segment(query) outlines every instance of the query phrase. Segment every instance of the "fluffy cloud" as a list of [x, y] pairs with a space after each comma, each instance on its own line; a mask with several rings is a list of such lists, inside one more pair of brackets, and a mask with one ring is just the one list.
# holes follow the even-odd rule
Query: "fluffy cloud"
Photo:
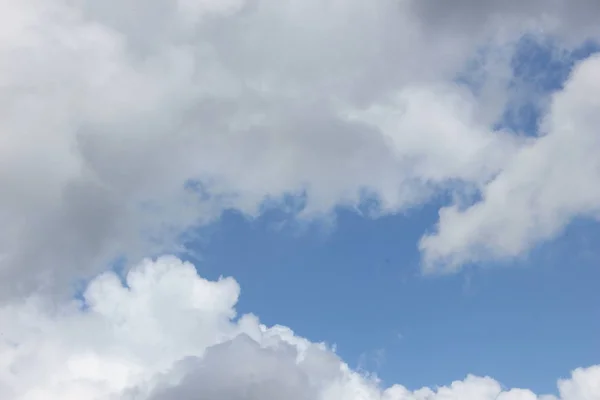
[[540, 136], [519, 150], [517, 154], [496, 177], [485, 185], [481, 201], [465, 209], [453, 206], [441, 210], [437, 234], [425, 237], [421, 242], [421, 246], [430, 260], [443, 260], [442, 268], [457, 267], [467, 262], [476, 262], [488, 258], [501, 258], [521, 254], [539, 241], [554, 237], [575, 217], [587, 217], [598, 218], [600, 214], [600, 189], [593, 183], [600, 180], [600, 162], [595, 155], [600, 151], [600, 117], [597, 112], [600, 102], [595, 94], [600, 90], [600, 57], [593, 56], [577, 66], [564, 89], [553, 96], [549, 111], [541, 125]]
[[[480, 3], [475, 24], [465, 22], [467, 2], [460, 2], [454, 14], [440, 23], [441, 8], [429, 2], [385, 0], [367, 4], [363, 1], [272, 0], [178, 1], [0, 0], [0, 187], [0, 291], [2, 297], [25, 296], [35, 290], [64, 294], [76, 279], [91, 277], [115, 257], [126, 254], [134, 259], [166, 251], [178, 251], [179, 236], [192, 226], [213, 221], [224, 209], [235, 208], [253, 217], [290, 194], [303, 196], [300, 218], [326, 215], [338, 206], [357, 207], [367, 196], [379, 199], [379, 213], [394, 213], [424, 202], [439, 190], [460, 190], [455, 186], [487, 191], [505, 176], [520, 166], [529, 146], [521, 137], [491, 129], [509, 100], [510, 62], [513, 46], [524, 32], [543, 32], [581, 40], [594, 34], [595, 23], [574, 25], [572, 20], [594, 4], [584, 1], [569, 1], [568, 13], [563, 12], [567, 1], [505, 3]], [[443, 211], [438, 242], [423, 242], [426, 258], [470, 259], [470, 243], [447, 241], [446, 227], [456, 220], [451, 211]], [[455, 80], [467, 70], [479, 88], [476, 95]], [[523, 243], [511, 246], [511, 255], [539, 236], [524, 234]], [[460, 221], [450, 231], [469, 229]], [[493, 238], [486, 245], [498, 247]]]
[[[491, 378], [471, 376], [439, 388], [423, 388], [413, 392], [400, 385], [382, 388], [375, 377], [364, 376], [352, 370], [325, 344], [310, 342], [282, 326], [266, 327], [253, 315], [236, 316], [235, 307], [241, 289], [231, 277], [210, 282], [196, 275], [195, 267], [174, 257], [162, 257], [154, 261], [148, 259], [131, 269], [123, 281], [113, 273], [103, 273], [90, 282], [80, 301], [53, 305], [33, 296], [0, 309], [0, 354], [0, 398], [14, 400], [81, 400], [173, 400], [219, 399], [246, 400], [281, 398], [304, 400], [557, 400], [554, 396], [539, 396], [523, 388], [508, 390]], [[596, 400], [600, 394], [600, 366], [575, 370], [570, 379], [558, 381], [560, 400]]]

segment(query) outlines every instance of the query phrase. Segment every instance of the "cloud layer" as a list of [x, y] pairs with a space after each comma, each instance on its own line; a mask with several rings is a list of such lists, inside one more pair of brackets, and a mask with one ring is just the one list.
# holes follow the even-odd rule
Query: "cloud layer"
[[[266, 327], [253, 315], [236, 316], [235, 308], [240, 292], [238, 284], [230, 277], [211, 282], [197, 276], [194, 266], [174, 257], [162, 257], [154, 261], [146, 260], [132, 268], [123, 282], [115, 273], [105, 273], [91, 280], [80, 301], [52, 308], [34, 296], [12, 305], [0, 308], [0, 323], [3, 333], [0, 337], [0, 398], [15, 400], [81, 399], [166, 400], [198, 400], [219, 399], [242, 400], [285, 399], [303, 400], [558, 400], [552, 396], [541, 396], [524, 389], [507, 389], [491, 378], [470, 376], [446, 386], [411, 391], [400, 385], [382, 388], [375, 377], [362, 375], [352, 370], [325, 344], [311, 342], [294, 334], [289, 328], [280, 326]], [[575, 370], [571, 377], [558, 382], [559, 400], [596, 400], [600, 394], [600, 366]]]
[[[559, 231], [576, 214], [593, 214], [597, 201], [591, 193], [582, 204], [549, 198], [542, 187], [537, 192], [546, 199], [542, 216], [528, 193], [512, 197], [516, 180], [538, 182], [544, 163], [553, 163], [553, 151], [572, 118], [580, 140], [569, 144], [573, 157], [589, 159], [578, 179], [583, 186], [595, 179], [591, 146], [595, 131], [583, 113], [568, 114], [573, 107], [593, 108], [593, 100], [582, 93], [560, 94], [546, 119], [545, 136], [535, 140], [491, 129], [512, 97], [510, 61], [516, 44], [523, 33], [556, 38], [565, 46], [596, 36], [596, 24], [578, 17], [594, 13], [595, 1], [522, 2], [479, 3], [474, 14], [471, 2], [459, 2], [451, 13], [430, 2], [384, 0], [368, 4], [362, 1], [271, 0], [189, 1], [87, 1], [0, 1], [0, 101], [0, 184], [4, 189], [0, 201], [0, 274], [4, 298], [40, 290], [62, 294], [75, 279], [91, 277], [115, 257], [126, 254], [134, 258], [178, 249], [178, 236], [192, 226], [212, 221], [230, 207], [254, 216], [289, 195], [302, 197], [298, 218], [323, 217], [339, 206], [356, 207], [366, 199], [378, 199], [377, 215], [398, 212], [427, 201], [433, 194], [450, 190], [459, 199], [474, 191], [483, 193], [484, 201], [465, 211], [462, 203], [441, 211], [439, 232], [420, 243], [426, 262], [447, 270], [481, 258], [482, 250], [489, 256], [512, 256]], [[594, 85], [595, 75], [582, 67], [566, 92], [580, 92]], [[556, 172], [544, 175], [551, 187], [561, 187], [563, 173], [555, 163]], [[511, 195], [510, 211], [495, 212], [501, 197]], [[459, 83], [458, 76], [467, 76], [468, 85]]]

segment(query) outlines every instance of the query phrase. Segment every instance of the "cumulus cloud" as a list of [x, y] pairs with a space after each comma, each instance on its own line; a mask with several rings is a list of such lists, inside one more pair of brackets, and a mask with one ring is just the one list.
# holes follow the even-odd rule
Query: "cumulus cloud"
[[[470, 2], [460, 2], [451, 14], [432, 2], [384, 0], [378, 2], [297, 0], [168, 1], [0, 0], [0, 187], [0, 277], [2, 297], [25, 296], [35, 290], [64, 294], [76, 279], [90, 278], [116, 256], [130, 255], [132, 259], [178, 249], [180, 235], [192, 226], [212, 222], [226, 209], [235, 208], [253, 217], [290, 194], [303, 197], [299, 218], [327, 215], [337, 207], [356, 207], [366, 198], [377, 198], [379, 207], [375, 214], [395, 213], [426, 201], [439, 190], [489, 190], [488, 180], [519, 166], [530, 144], [516, 135], [491, 129], [510, 98], [510, 61], [514, 45], [525, 31], [581, 40], [595, 35], [596, 23], [574, 25], [573, 20], [580, 15], [594, 15], [595, 2], [577, 1], [528, 2], [479, 3], [474, 14]], [[431, 244], [424, 241], [425, 257], [438, 258], [471, 245], [449, 243]], [[456, 79], [467, 71], [478, 84], [477, 94]], [[439, 237], [453, 217], [443, 211]], [[455, 259], [470, 259], [468, 252]]]
[[600, 151], [600, 118], [597, 111], [600, 106], [596, 93], [600, 90], [600, 57], [593, 56], [577, 66], [564, 89], [553, 96], [549, 111], [542, 122], [539, 137], [519, 150], [517, 154], [496, 177], [485, 185], [481, 201], [465, 209], [453, 206], [441, 210], [437, 233], [423, 238], [420, 246], [431, 260], [441, 261], [442, 268], [458, 267], [466, 262], [475, 262], [491, 258], [502, 258], [519, 255], [542, 240], [554, 237], [575, 217], [598, 218], [600, 210], [600, 189], [592, 183], [600, 180], [600, 163], [595, 155]]
[[376, 377], [363, 375], [351, 369], [325, 344], [311, 342], [294, 334], [289, 328], [280, 326], [266, 327], [253, 315], [236, 316], [235, 306], [240, 293], [239, 285], [230, 277], [211, 282], [198, 276], [193, 265], [168, 256], [153, 260], [146, 260], [132, 268], [124, 279], [112, 273], [101, 274], [90, 282], [80, 301], [52, 305], [33, 296], [0, 308], [0, 354], [0, 398], [14, 400], [88, 399], [131, 400], [190, 400], [209, 399], [254, 400], [285, 398], [297, 400], [455, 400], [596, 400], [600, 394], [600, 366], [576, 370], [569, 379], [559, 380], [560, 397], [537, 395], [526, 389], [507, 389], [491, 378], [470, 376], [445, 386], [411, 391], [399, 384], [382, 388]]

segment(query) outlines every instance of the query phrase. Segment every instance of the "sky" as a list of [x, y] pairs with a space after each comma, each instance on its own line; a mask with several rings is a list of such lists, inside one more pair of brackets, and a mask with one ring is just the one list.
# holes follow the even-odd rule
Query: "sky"
[[598, 246], [598, 228], [585, 223], [571, 227], [564, 236], [538, 250], [525, 261], [515, 262], [503, 268], [470, 271], [459, 275], [433, 279], [420, 277], [418, 266], [418, 252], [413, 244], [433, 216], [431, 210], [423, 210], [406, 217], [399, 216], [370, 221], [347, 212], [340, 213], [335, 232], [325, 237], [272, 229], [268, 215], [251, 223], [236, 215], [227, 215], [203, 252], [203, 260], [196, 263], [200, 274], [215, 279], [221, 274], [235, 276], [243, 289], [237, 309], [241, 312], [256, 312], [266, 324], [280, 323], [293, 327], [300, 335], [337, 344], [337, 351], [351, 366], [374, 372], [387, 383], [394, 383], [400, 376], [403, 384], [413, 389], [453, 381], [470, 373], [492, 376], [509, 387], [529, 387], [540, 393], [555, 393], [556, 378], [581, 365], [594, 365], [600, 356], [600, 330], [597, 256], [592, 253]]
[[600, 161], [600, 99], [600, 3], [588, 0], [524, 1], [344, 0], [105, 0], [0, 0], [0, 379], [1, 400], [266, 400], [600, 400], [600, 224]]

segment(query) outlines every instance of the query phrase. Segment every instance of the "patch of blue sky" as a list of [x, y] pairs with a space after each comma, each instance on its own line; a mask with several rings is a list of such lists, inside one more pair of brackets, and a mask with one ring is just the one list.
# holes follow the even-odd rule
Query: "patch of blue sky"
[[[557, 243], [561, 251], [549, 252], [539, 249], [510, 268], [471, 270], [462, 274], [433, 279], [421, 278], [419, 271], [419, 255], [415, 245], [424, 228], [434, 222], [435, 209], [428, 209], [412, 215], [369, 220], [349, 211], [339, 212], [336, 229], [326, 236], [272, 228], [269, 213], [251, 222], [234, 213], [227, 213], [214, 231], [210, 244], [202, 250], [203, 260], [198, 265], [200, 274], [212, 278], [227, 274], [236, 277], [242, 289], [238, 311], [257, 313], [266, 324], [284, 324], [313, 340], [323, 340], [337, 345], [338, 353], [353, 366], [374, 370], [386, 383], [401, 382], [412, 388], [452, 381], [471, 373], [494, 376], [508, 386], [529, 387], [542, 392], [553, 392], [556, 377], [566, 376], [571, 368], [596, 362], [600, 354], [600, 321], [596, 318], [600, 295], [595, 287], [600, 278], [596, 256], [581, 257], [583, 245], [589, 250], [600, 243], [582, 243], [589, 233], [573, 228]], [[365, 363], [365, 354], [377, 355], [376, 362], [369, 357]]]
[[513, 102], [508, 105], [496, 127], [500, 129], [506, 129], [530, 136], [537, 136], [539, 123], [545, 111], [545, 107], [551, 94], [561, 89], [568, 78], [575, 64], [600, 50], [600, 44], [589, 41], [573, 49], [565, 49], [551, 39], [542, 39], [537, 36], [526, 36], [520, 40], [511, 61], [513, 78], [509, 84], [509, 88], [513, 94]]
[[509, 85], [515, 96], [515, 103], [509, 104], [497, 126], [499, 128], [508, 129], [531, 136], [538, 136], [539, 121], [545, 110], [546, 101], [551, 94], [562, 88], [564, 83], [568, 78], [575, 64], [600, 50], [600, 44], [589, 41], [574, 49], [564, 49], [550, 39], [542, 40], [538, 37], [525, 37], [519, 42], [512, 60], [513, 78]]
[[503, 129], [530, 136], [538, 136], [538, 124], [545, 110], [545, 105], [551, 94], [560, 89], [569, 76], [574, 65], [578, 62], [600, 51], [600, 43], [592, 41], [587, 41], [576, 47], [567, 49], [551, 38], [534, 35], [525, 35], [515, 45], [505, 49], [497, 49], [491, 45], [480, 49], [457, 77], [456, 82], [466, 85], [475, 95], [479, 95], [488, 76], [486, 70], [493, 61], [493, 57], [504, 57], [506, 52], [510, 52], [510, 68], [513, 75], [507, 85], [510, 92], [509, 102], [494, 128], [498, 130]]

